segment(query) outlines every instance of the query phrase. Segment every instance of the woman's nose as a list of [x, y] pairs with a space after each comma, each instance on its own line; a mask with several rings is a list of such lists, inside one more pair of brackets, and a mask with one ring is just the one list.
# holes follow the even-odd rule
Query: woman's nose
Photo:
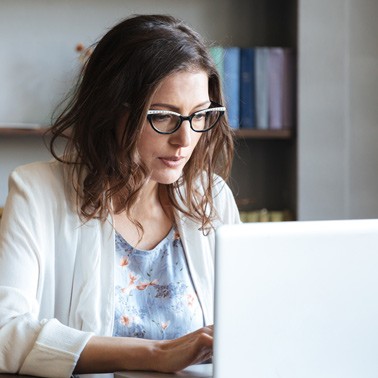
[[171, 135], [171, 143], [174, 144], [178, 145], [181, 147], [186, 147], [190, 146], [192, 138], [192, 130], [190, 126], [189, 120], [184, 120], [181, 125], [179, 129]]

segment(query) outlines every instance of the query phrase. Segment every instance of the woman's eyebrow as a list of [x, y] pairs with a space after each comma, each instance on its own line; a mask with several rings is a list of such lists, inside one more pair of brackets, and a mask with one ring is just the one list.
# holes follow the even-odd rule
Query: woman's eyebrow
[[179, 110], [176, 106], [164, 103], [155, 103], [151, 104], [151, 107], [160, 107], [167, 108], [173, 111], [177, 112]]
[[[180, 109], [176, 106], [171, 104], [163, 103], [155, 103], [151, 104], [151, 107], [161, 107], [170, 109], [172, 111], [179, 113], [180, 111]], [[211, 102], [212, 101], [208, 100], [204, 102], [199, 104], [192, 109], [195, 109], [202, 108], [202, 107], [211, 103]]]

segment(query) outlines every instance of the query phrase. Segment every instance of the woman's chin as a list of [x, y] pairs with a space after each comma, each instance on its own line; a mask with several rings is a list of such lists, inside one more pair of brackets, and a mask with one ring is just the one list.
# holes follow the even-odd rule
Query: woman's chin
[[182, 173], [182, 170], [178, 171], [161, 174], [152, 175], [151, 179], [155, 181], [160, 184], [167, 185], [175, 183], [180, 177]]

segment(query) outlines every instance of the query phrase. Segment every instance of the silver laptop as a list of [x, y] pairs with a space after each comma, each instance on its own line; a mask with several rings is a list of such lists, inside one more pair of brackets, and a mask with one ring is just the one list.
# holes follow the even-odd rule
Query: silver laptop
[[233, 226], [224, 226], [217, 232], [216, 273], [214, 377], [219, 378], [242, 377], [277, 378], [359, 378], [378, 377], [378, 220], [346, 220], [341, 221], [270, 223]]
[[[210, 377], [212, 369], [215, 378], [278, 378], [361, 378], [378, 377], [378, 220], [348, 220], [342, 221], [263, 223], [254, 223], [222, 227], [217, 231], [216, 244], [216, 281], [214, 367], [192, 367], [180, 373], [187, 377]], [[115, 378], [168, 378], [167, 374], [132, 372], [116, 374]]]

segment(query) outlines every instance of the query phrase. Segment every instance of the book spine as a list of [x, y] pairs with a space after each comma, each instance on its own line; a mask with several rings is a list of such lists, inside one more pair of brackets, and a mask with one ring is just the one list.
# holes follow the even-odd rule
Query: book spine
[[224, 89], [228, 119], [230, 126], [235, 129], [239, 129], [240, 119], [240, 47], [226, 47], [224, 50]]
[[292, 51], [287, 48], [271, 48], [269, 51], [268, 71], [269, 69], [269, 129], [280, 129], [292, 127], [293, 119], [293, 66]]
[[268, 86], [269, 98], [269, 129], [281, 129], [283, 124], [283, 115], [284, 79], [284, 50], [280, 48], [270, 48], [268, 58], [268, 72], [269, 82]]
[[240, 52], [240, 127], [246, 129], [255, 128], [255, 72], [254, 63], [255, 65], [254, 48], [242, 48]]
[[268, 93], [268, 85], [269, 81], [268, 74], [268, 57], [269, 49], [265, 47], [259, 47], [255, 49], [255, 76], [256, 110], [256, 128], [259, 129], [265, 130], [269, 128], [269, 110], [268, 106], [269, 102]]
[[217, 45], [215, 46], [211, 46], [209, 50], [211, 56], [219, 74], [222, 81], [223, 83], [224, 77], [224, 48], [221, 46]]

